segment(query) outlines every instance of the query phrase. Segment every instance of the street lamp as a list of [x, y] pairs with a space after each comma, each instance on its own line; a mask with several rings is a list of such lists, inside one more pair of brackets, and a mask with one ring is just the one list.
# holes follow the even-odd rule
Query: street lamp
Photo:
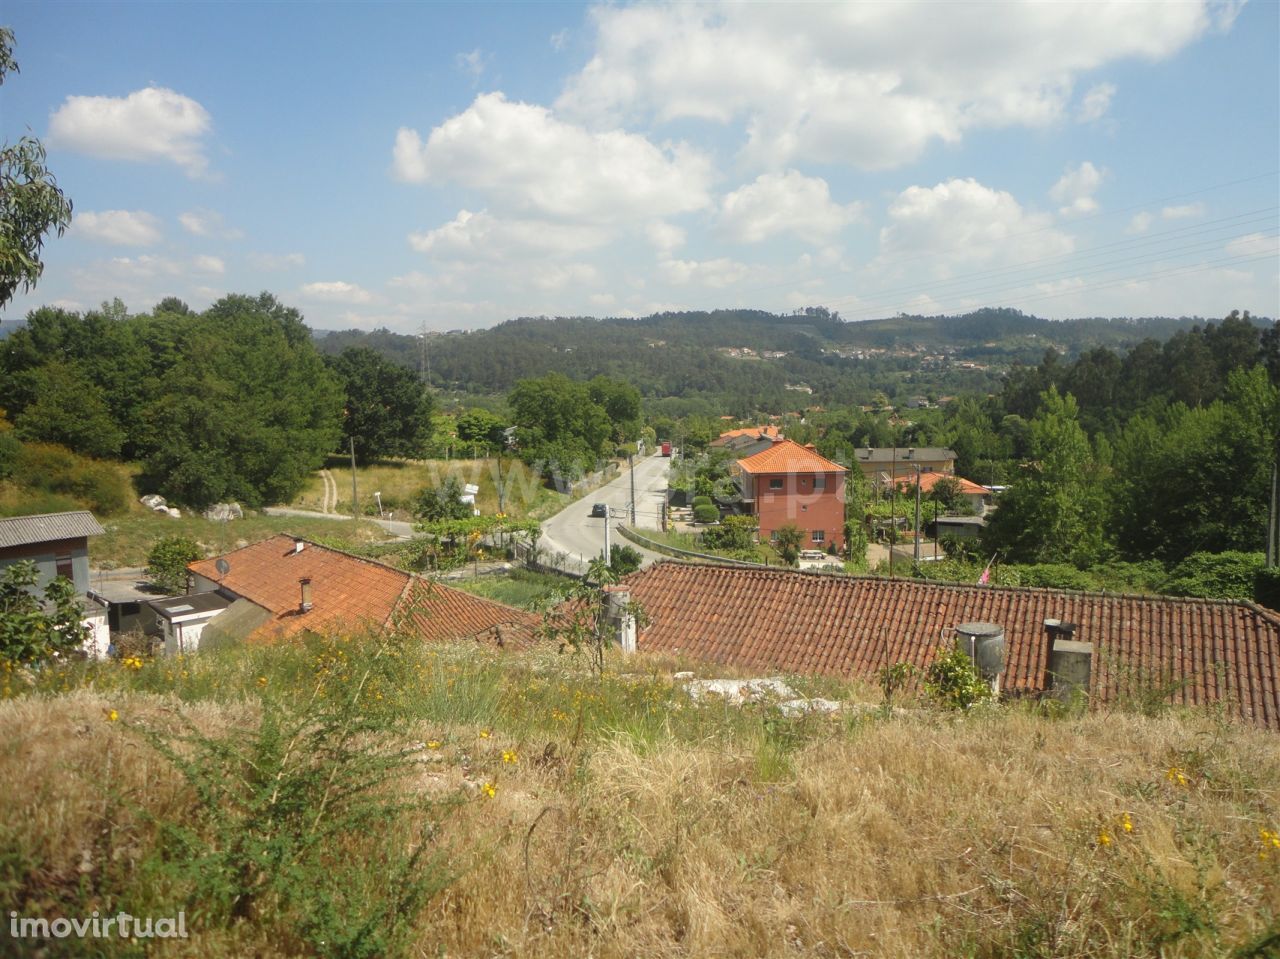
[[383, 510], [380, 497], [380, 490], [373, 493], [378, 507], [380, 519], [384, 518], [383, 517]]

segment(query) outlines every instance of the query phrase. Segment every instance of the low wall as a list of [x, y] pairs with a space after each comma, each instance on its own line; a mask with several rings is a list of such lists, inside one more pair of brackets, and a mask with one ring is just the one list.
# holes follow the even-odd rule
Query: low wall
[[669, 556], [723, 564], [757, 568], [770, 568], [765, 564], [757, 563], [683, 549], [652, 540], [642, 535], [632, 528], [625, 526], [619, 526], [618, 530], [623, 537], [651, 551]]

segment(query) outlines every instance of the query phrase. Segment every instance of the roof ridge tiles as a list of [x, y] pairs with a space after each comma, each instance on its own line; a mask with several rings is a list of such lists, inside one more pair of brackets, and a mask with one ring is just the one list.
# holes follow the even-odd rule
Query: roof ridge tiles
[[[1247, 609], [1280, 626], [1280, 612], [1274, 611], [1246, 599], [1210, 598], [1100, 590], [1079, 590], [1066, 588], [1017, 585], [984, 585], [982, 589], [992, 592], [1013, 592], [1037, 595], [1057, 595], [1184, 604], [1200, 606], [1207, 605]], [[807, 569], [794, 569], [757, 565], [749, 567], [707, 562], [695, 563], [673, 558], [658, 561], [646, 569], [630, 576], [639, 576], [666, 565], [721, 570], [750, 570], [763, 575], [780, 576], [802, 576], [839, 582], [854, 581], [889, 584], [899, 583], [915, 587], [952, 589], [956, 588], [977, 589], [980, 585], [956, 580], [923, 580], [897, 577], [889, 578], [865, 574], [843, 574]]]

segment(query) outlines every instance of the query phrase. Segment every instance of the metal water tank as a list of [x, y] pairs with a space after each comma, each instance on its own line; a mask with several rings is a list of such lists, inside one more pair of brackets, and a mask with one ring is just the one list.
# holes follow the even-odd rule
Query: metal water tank
[[1004, 667], [1006, 650], [1005, 633], [1003, 627], [996, 624], [975, 622], [962, 624], [955, 628], [958, 644], [974, 663], [981, 677], [991, 683], [994, 691], [999, 692], [999, 678]]

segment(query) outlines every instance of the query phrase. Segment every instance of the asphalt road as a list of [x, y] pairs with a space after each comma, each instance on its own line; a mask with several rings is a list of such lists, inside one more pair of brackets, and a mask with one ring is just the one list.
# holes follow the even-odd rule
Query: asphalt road
[[[604, 518], [591, 518], [590, 513], [594, 503], [605, 503], [613, 512], [611, 537], [614, 544], [624, 544], [640, 550], [645, 566], [665, 557], [639, 548], [616, 532], [616, 527], [630, 521], [629, 508], [631, 497], [631, 472], [624, 470], [620, 477], [571, 504], [559, 513], [543, 522], [539, 544], [544, 554], [561, 553], [576, 562], [587, 561], [601, 554], [604, 547]], [[636, 528], [660, 529], [660, 508], [666, 494], [670, 458], [654, 455], [637, 461], [635, 466]]]

